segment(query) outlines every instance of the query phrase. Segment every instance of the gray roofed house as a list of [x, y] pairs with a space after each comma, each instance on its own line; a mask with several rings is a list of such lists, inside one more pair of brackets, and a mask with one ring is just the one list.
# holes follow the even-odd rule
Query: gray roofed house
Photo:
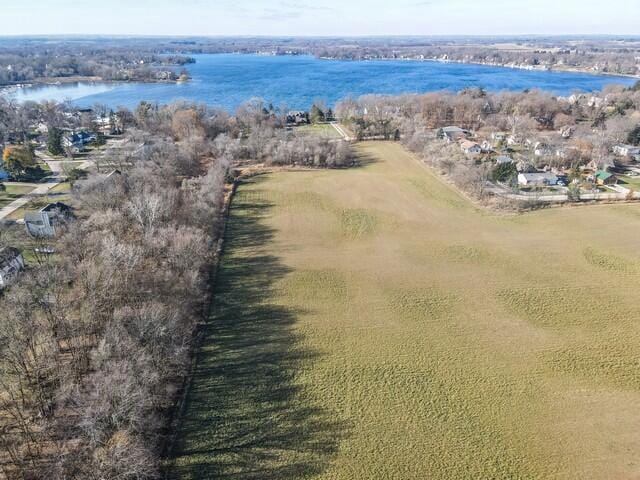
[[18, 275], [25, 267], [24, 259], [21, 253], [18, 249], [11, 247], [0, 248], [0, 289], [4, 288], [15, 280]]
[[550, 172], [537, 172], [533, 173], [520, 173], [518, 176], [518, 184], [524, 186], [529, 186], [531, 185], [538, 186], [557, 185], [558, 177], [554, 174]]
[[71, 207], [61, 202], [49, 204], [37, 212], [26, 213], [24, 219], [25, 226], [29, 235], [38, 238], [50, 238], [56, 236], [56, 226], [64, 222], [73, 216]]
[[437, 133], [438, 138], [447, 140], [449, 142], [454, 142], [463, 139], [467, 138], [471, 136], [471, 132], [456, 126], [448, 126], [439, 129]]
[[84, 131], [79, 131], [63, 137], [62, 142], [63, 146], [71, 149], [78, 152], [84, 150], [85, 146], [96, 140], [96, 135], [92, 133]]

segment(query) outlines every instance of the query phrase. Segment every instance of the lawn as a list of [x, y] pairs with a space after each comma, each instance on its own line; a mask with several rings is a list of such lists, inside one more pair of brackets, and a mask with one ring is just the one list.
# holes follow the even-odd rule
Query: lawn
[[300, 135], [307, 136], [317, 136], [329, 138], [333, 139], [337, 139], [342, 138], [336, 129], [330, 124], [312, 124], [310, 125], [304, 125], [295, 127], [295, 132]]
[[620, 176], [620, 185], [626, 188], [628, 188], [635, 191], [640, 191], [640, 177], [636, 177]]
[[26, 212], [39, 210], [50, 203], [61, 202], [68, 202], [71, 196], [70, 193], [70, 183], [64, 182], [52, 187], [47, 194], [35, 197], [27, 204], [11, 213], [7, 218], [13, 220], [23, 219]]
[[5, 190], [0, 192], [0, 208], [27, 194], [35, 188], [32, 186], [5, 185]]
[[630, 204], [548, 209], [522, 215], [500, 215], [477, 209], [397, 145], [383, 142], [359, 144], [363, 167], [347, 170], [278, 173], [254, 178], [240, 186], [232, 206], [214, 304], [207, 322], [179, 436], [173, 475], [182, 479], [574, 479], [637, 478], [640, 474], [640, 368], [640, 304], [637, 291], [640, 275], [640, 205]]

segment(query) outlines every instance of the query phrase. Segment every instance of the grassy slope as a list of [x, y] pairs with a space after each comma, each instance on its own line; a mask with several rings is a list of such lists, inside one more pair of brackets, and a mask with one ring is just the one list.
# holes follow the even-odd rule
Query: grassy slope
[[182, 430], [175, 476], [182, 478], [274, 479], [307, 478], [340, 479], [583, 478], [634, 478], [640, 475], [640, 373], [637, 360], [640, 349], [640, 307], [638, 303], [640, 207], [636, 205], [601, 206], [547, 210], [521, 216], [497, 216], [477, 210], [393, 143], [366, 143], [359, 146], [366, 165], [354, 170], [283, 173], [257, 178], [240, 188], [233, 205], [215, 305], [208, 323]]

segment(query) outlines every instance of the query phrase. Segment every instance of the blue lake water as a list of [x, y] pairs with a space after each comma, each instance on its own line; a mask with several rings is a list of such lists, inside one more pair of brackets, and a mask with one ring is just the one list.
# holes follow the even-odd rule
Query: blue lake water
[[248, 99], [258, 97], [279, 106], [297, 109], [306, 109], [318, 98], [331, 105], [348, 96], [357, 97], [366, 94], [387, 94], [418, 93], [442, 90], [460, 90], [466, 87], [482, 87], [490, 91], [521, 91], [525, 89], [538, 88], [560, 95], [568, 95], [576, 91], [596, 91], [609, 84], [631, 85], [636, 81], [630, 78], [574, 73], [523, 70], [479, 65], [470, 65], [424, 61], [354, 61], [322, 60], [307, 56], [273, 56], [217, 54], [213, 55], [195, 55], [197, 63], [187, 66], [193, 78], [190, 82], [182, 84], [127, 84], [85, 83], [51, 86], [21, 88], [9, 94], [18, 100], [45, 100], [70, 101], [82, 107], [100, 103], [113, 107], [122, 106], [133, 108], [142, 100], [164, 104], [179, 99], [200, 102], [232, 110]]

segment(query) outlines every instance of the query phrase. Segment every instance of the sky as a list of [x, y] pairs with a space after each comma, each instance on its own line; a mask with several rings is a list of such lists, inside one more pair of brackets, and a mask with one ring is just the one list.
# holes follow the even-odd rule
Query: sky
[[597, 34], [640, 35], [640, 0], [497, 0], [110, 0], [98, 2], [90, 0], [0, 0], [1, 35], [63, 34], [172, 35], [214, 36], [253, 35], [278, 36], [444, 35]]

